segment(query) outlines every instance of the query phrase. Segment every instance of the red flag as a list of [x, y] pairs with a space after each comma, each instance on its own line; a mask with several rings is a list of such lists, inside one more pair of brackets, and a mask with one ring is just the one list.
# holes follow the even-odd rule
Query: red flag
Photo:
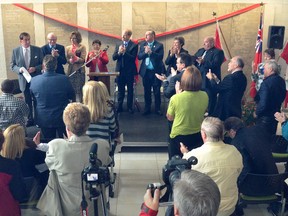
[[287, 65], [288, 63], [288, 42], [287, 40], [284, 48], [280, 55], [280, 57], [284, 59], [286, 62]]
[[219, 49], [223, 50], [224, 54], [224, 59], [223, 63], [224, 62], [228, 59], [226, 54], [223, 48], [222, 47], [221, 39], [220, 37], [221, 33], [219, 25], [218, 20], [216, 20], [216, 24], [215, 39], [215, 47]]
[[[255, 48], [255, 52], [253, 64], [252, 73], [256, 73], [257, 71], [258, 63], [259, 65], [262, 61], [262, 46], [263, 28], [263, 14], [261, 11], [260, 18], [260, 22], [259, 26], [258, 31]], [[252, 80], [250, 87], [250, 95], [253, 99], [256, 96], [257, 92], [256, 87], [256, 83], [253, 81]]]

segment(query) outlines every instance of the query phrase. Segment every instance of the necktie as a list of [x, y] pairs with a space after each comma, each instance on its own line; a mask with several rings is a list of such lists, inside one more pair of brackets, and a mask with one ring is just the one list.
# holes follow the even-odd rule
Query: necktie
[[[150, 61], [150, 57], [147, 57], [145, 60], [146, 67], [147, 65], [148, 67], [151, 62]], [[151, 50], [152, 46], [152, 43], [148, 43], [148, 45], [150, 48]]]
[[29, 67], [29, 52], [27, 48], [25, 48], [24, 54], [24, 58], [26, 69], [30, 68]]

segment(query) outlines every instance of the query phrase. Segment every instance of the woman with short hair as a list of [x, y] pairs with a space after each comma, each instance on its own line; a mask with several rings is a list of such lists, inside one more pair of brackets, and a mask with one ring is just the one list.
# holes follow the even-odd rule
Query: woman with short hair
[[188, 66], [184, 72], [181, 79], [181, 90], [178, 90], [176, 95], [172, 96], [170, 100], [166, 116], [169, 121], [173, 121], [173, 123], [170, 135], [171, 140], [168, 146], [169, 158], [175, 155], [183, 156], [180, 150], [180, 141], [190, 150], [199, 147], [203, 144], [200, 131], [202, 122], [204, 118], [204, 113], [206, 112], [208, 105], [208, 97], [206, 92], [201, 91], [202, 79], [200, 71], [194, 66]]

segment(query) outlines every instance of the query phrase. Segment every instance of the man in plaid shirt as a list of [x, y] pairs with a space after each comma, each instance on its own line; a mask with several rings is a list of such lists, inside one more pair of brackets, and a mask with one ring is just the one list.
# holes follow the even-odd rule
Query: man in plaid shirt
[[27, 105], [24, 100], [14, 97], [12, 93], [14, 89], [14, 85], [12, 80], [6, 79], [1, 84], [1, 88], [2, 94], [0, 97], [0, 127], [3, 131], [8, 127], [13, 124], [19, 124], [23, 126], [26, 132], [26, 123], [29, 112], [29, 109]]

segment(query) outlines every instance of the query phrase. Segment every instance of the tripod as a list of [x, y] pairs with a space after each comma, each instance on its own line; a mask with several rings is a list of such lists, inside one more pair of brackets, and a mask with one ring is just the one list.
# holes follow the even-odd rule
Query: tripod
[[[106, 197], [104, 196], [105, 190], [105, 184], [89, 183], [88, 183], [89, 185], [90, 199], [93, 203], [94, 212], [94, 216], [99, 216], [99, 210], [98, 201], [100, 197], [100, 203], [103, 216], [109, 216], [109, 214], [106, 203], [107, 203]], [[87, 209], [88, 205], [85, 198], [83, 187], [83, 179], [82, 181], [82, 195], [81, 210], [82, 216], [87, 216]]]

